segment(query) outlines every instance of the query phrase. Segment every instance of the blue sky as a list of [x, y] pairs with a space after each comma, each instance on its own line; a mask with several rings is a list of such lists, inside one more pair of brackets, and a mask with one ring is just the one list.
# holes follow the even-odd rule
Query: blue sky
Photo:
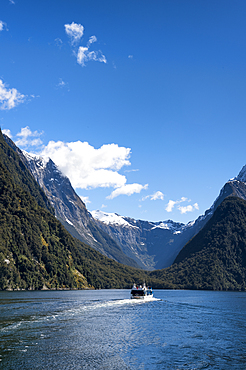
[[101, 0], [31, 0], [0, 0], [0, 124], [3, 131], [9, 134], [19, 147], [29, 152], [50, 156], [70, 179], [78, 194], [85, 199], [89, 210], [99, 209], [138, 219], [157, 221], [171, 219], [185, 223], [196, 218], [212, 205], [225, 181], [237, 175], [246, 162], [246, 149], [245, 144], [246, 90], [246, 2], [235, 0], [181, 0], [160, 1], [130, 0], [121, 1]]

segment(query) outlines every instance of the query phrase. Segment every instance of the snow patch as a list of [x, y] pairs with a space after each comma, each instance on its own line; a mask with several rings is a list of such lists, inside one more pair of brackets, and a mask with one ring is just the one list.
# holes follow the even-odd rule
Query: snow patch
[[165, 229], [168, 230], [173, 229], [173, 225], [172, 225], [169, 223], [160, 222], [159, 224], [154, 226], [151, 230], [153, 230], [157, 228]]
[[102, 222], [107, 225], [113, 224], [111, 225], [117, 225], [125, 227], [134, 228], [139, 228], [136, 226], [134, 226], [129, 223], [121, 216], [115, 213], [108, 213], [98, 210], [96, 211], [92, 211], [91, 214], [93, 218], [98, 220]]
[[71, 225], [74, 226], [72, 222], [66, 218], [66, 222]]
[[44, 158], [34, 154], [31, 154], [27, 152], [24, 150], [22, 150], [22, 152], [25, 157], [29, 162], [31, 161], [35, 161], [36, 165], [39, 167], [44, 169], [49, 161], [51, 159], [49, 158]]

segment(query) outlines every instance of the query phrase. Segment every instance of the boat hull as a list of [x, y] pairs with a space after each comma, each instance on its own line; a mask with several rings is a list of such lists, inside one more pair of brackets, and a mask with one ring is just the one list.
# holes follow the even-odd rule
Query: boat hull
[[152, 295], [140, 296], [131, 296], [131, 299], [144, 300], [149, 300], [153, 298], [153, 293]]
[[135, 282], [131, 290], [131, 299], [145, 300], [153, 298], [153, 295], [152, 288], [145, 285], [145, 283], [142, 285], [136, 285]]

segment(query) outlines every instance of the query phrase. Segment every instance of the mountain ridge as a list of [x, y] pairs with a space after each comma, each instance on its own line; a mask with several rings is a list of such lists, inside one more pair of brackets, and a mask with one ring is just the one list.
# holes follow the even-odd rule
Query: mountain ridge
[[[238, 176], [226, 182], [212, 205], [204, 214], [199, 216], [197, 219], [186, 224], [175, 222], [171, 220], [152, 222], [141, 220], [135, 220], [131, 218], [99, 211], [95, 211], [89, 212], [79, 196], [75, 192], [68, 178], [62, 174], [52, 160], [44, 160], [36, 156], [32, 156], [26, 152], [15, 147], [26, 166], [43, 189], [55, 209], [56, 216], [73, 236], [88, 244], [108, 257], [113, 258], [117, 261], [135, 267], [140, 267], [146, 270], [150, 270], [165, 268], [171, 266], [178, 254], [189, 240], [193, 238], [206, 224], [212, 216], [217, 207], [221, 204], [226, 197], [233, 196], [246, 199], [246, 183], [240, 180], [246, 180], [246, 166], [243, 167]], [[5, 138], [10, 144], [12, 139]]]
[[[98, 288], [130, 288], [134, 281], [145, 281], [160, 289], [197, 289], [246, 291], [246, 201], [235, 194], [244, 196], [245, 184], [237, 180], [230, 181], [224, 186], [214, 204], [212, 209], [200, 218], [211, 217], [205, 225], [179, 252], [172, 266], [164, 269], [149, 272], [122, 265], [104, 256], [94, 249], [72, 237], [61, 224], [47, 208], [48, 201], [41, 189], [15, 152], [7, 145], [0, 133], [0, 266], [0, 289], [75, 289]], [[141, 222], [128, 218], [123, 219], [128, 222], [126, 229], [151, 231], [155, 233], [166, 231], [178, 232], [173, 226], [173, 222], [152, 224], [146, 221]], [[181, 232], [172, 235], [181, 236]], [[42, 202], [42, 207], [36, 201]], [[234, 196], [227, 196], [230, 192]], [[191, 229], [196, 222], [190, 225]], [[134, 227], [129, 227], [131, 222]]]
[[51, 159], [44, 159], [38, 156], [30, 154], [17, 148], [13, 142], [5, 134], [3, 136], [5, 140], [20, 157], [26, 167], [43, 190], [49, 200], [55, 211], [55, 215], [64, 226], [72, 235], [81, 241], [91, 246], [106, 256], [126, 265], [134, 267], [139, 267], [137, 263], [122, 252], [118, 244], [106, 233], [97, 226], [88, 212], [82, 199], [77, 195], [72, 186], [69, 179], [62, 173]]
[[[210, 219], [217, 208], [227, 196], [233, 196], [246, 200], [246, 184], [238, 179], [243, 179], [242, 174], [246, 177], [246, 165], [240, 172], [239, 176], [226, 182], [220, 191], [218, 196], [215, 200], [210, 208], [206, 210], [204, 214], [199, 216], [196, 220], [188, 222], [187, 224], [178, 223], [171, 220], [152, 222], [140, 220], [136, 220], [126, 217], [117, 215], [117, 219], [122, 218], [121, 222], [113, 223], [113, 214], [108, 214], [105, 212], [92, 211], [91, 213], [97, 221], [98, 226], [107, 232], [110, 236], [116, 240], [126, 254], [130, 255], [137, 260], [138, 264], [143, 266], [147, 270], [161, 269], [171, 266], [178, 254], [189, 240], [193, 238], [206, 224]], [[124, 221], [133, 226], [138, 226], [138, 229], [128, 229], [126, 233], [123, 225]], [[133, 252], [133, 245], [135, 249]]]
[[[16, 153], [5, 141], [0, 130], [0, 290], [26, 290], [55, 289], [130, 288], [134, 281], [148, 280], [147, 274], [142, 270], [124, 265], [106, 257], [91, 247], [72, 237], [69, 233], [54, 215], [54, 211], [50, 212], [45, 205], [50, 203], [45, 195]], [[42, 202], [40, 206], [37, 201]]]
[[165, 286], [171, 288], [191, 289], [222, 290], [246, 290], [246, 201], [238, 197], [231, 196], [224, 199], [216, 209], [212, 217], [202, 229], [185, 245], [176, 258], [172, 266], [164, 270], [155, 271], [150, 273], [151, 276], [165, 281]]

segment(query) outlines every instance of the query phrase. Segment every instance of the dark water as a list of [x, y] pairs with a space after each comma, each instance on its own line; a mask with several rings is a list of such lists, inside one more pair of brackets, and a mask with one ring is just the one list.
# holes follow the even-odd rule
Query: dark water
[[0, 368], [5, 369], [54, 369], [58, 370], [77, 369], [103, 369], [107, 370], [136, 369], [241, 369], [246, 370], [246, 293], [221, 292], [173, 291], [155, 291], [154, 294], [157, 299], [149, 302], [138, 302], [129, 299], [129, 290], [103, 290], [102, 291], [0, 292]]

